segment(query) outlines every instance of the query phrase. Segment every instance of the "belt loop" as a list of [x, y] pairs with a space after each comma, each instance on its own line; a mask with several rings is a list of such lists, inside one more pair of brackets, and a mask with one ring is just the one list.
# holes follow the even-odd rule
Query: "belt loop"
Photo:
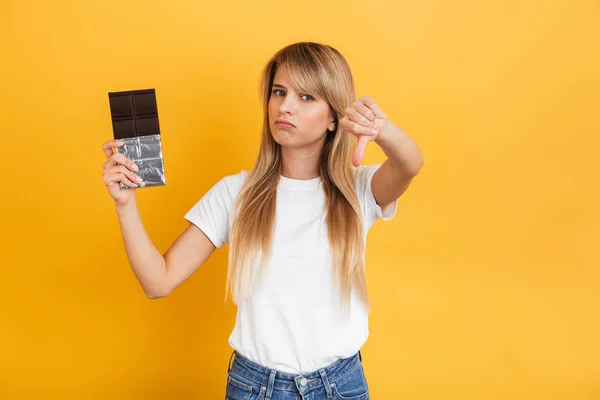
[[326, 393], [327, 393], [327, 398], [331, 398], [333, 396], [332, 387], [329, 382], [326, 374], [325, 369], [320, 369], [319, 372], [322, 378]]
[[274, 382], [276, 374], [276, 370], [271, 370], [268, 382], [267, 391], [266, 390], [265, 400], [270, 400], [274, 387]]
[[360, 349], [358, 352], [359, 358], [362, 364], [362, 355]]
[[228, 365], [228, 373], [230, 372], [231, 368], [231, 361], [235, 353], [235, 351], [234, 349], [230, 357]]

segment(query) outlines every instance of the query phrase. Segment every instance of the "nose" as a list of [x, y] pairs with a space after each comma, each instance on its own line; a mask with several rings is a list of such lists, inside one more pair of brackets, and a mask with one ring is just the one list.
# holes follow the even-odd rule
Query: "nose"
[[282, 100], [280, 105], [279, 110], [282, 114], [292, 114], [296, 107], [296, 105], [292, 96], [286, 95], [288, 96], [284, 96]]

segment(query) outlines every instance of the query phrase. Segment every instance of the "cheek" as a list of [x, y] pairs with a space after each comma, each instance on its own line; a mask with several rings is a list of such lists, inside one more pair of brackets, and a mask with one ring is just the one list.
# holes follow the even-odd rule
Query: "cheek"
[[279, 114], [279, 110], [281, 101], [280, 98], [279, 98], [275, 96], [271, 96], [268, 101], [267, 106], [267, 108], [269, 116], [273, 117], [277, 117]]
[[313, 129], [321, 131], [325, 127], [327, 126], [328, 122], [328, 115], [318, 108], [317, 110], [309, 110], [305, 115], [304, 121], [306, 121], [307, 126], [309, 126]]

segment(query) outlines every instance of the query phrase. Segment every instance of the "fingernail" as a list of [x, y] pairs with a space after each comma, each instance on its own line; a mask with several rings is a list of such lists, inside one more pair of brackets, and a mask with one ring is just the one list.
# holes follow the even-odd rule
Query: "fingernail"
[[135, 163], [134, 164], [133, 162], [132, 167], [134, 171], [139, 171], [139, 169]]
[[136, 179], [138, 182], [142, 183], [143, 181], [143, 179], [141, 177], [137, 176]]

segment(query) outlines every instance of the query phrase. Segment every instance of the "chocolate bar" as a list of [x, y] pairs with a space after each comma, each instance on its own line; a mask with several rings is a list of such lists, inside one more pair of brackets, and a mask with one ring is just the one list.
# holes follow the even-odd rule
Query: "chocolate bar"
[[[109, 97], [114, 139], [119, 139], [126, 143], [122, 146], [116, 147], [116, 151], [135, 163], [140, 170], [134, 172], [144, 180], [137, 188], [167, 185], [165, 174], [155, 89], [109, 92]], [[121, 189], [129, 189], [131, 188], [120, 182]]]

